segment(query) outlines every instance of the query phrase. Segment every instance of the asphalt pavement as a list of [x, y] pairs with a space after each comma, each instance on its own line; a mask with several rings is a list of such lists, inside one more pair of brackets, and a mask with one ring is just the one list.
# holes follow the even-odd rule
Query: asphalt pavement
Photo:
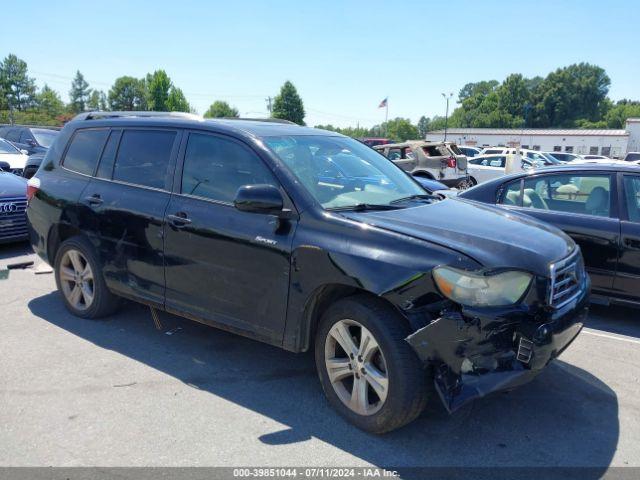
[[[631, 309], [594, 307], [586, 328], [562, 356], [531, 383], [511, 392], [487, 396], [449, 416], [434, 397], [421, 417], [409, 426], [381, 437], [363, 433], [341, 419], [331, 410], [320, 389], [311, 354], [294, 354], [174, 316], [161, 313], [162, 332], [155, 327], [148, 309], [131, 303], [103, 322], [83, 320], [68, 314], [55, 290], [53, 274], [36, 274], [31, 268], [12, 271], [0, 286], [0, 466], [393, 466], [401, 468], [433, 466], [579, 466], [592, 467], [582, 478], [598, 478], [608, 466], [640, 466], [640, 312]], [[25, 245], [0, 247], [0, 270], [9, 263], [37, 260]]]

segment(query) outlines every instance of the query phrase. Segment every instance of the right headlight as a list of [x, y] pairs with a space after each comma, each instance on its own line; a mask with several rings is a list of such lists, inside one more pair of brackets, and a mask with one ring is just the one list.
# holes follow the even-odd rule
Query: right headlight
[[515, 304], [520, 300], [531, 284], [533, 276], [527, 272], [511, 270], [493, 274], [488, 274], [466, 271], [446, 266], [433, 268], [433, 277], [441, 293], [455, 302], [470, 306], [506, 306]]

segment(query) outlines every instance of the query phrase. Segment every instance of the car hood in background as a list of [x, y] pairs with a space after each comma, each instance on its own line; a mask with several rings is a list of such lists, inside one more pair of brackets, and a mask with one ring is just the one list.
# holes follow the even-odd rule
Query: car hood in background
[[0, 199], [10, 197], [26, 197], [27, 181], [23, 178], [13, 174], [14, 173], [0, 172]]
[[460, 199], [448, 199], [431, 204], [395, 210], [359, 212], [346, 211], [341, 213], [348, 218], [380, 228], [438, 244], [458, 251], [476, 260], [486, 268], [494, 269], [505, 268], [518, 268], [544, 276], [549, 276], [549, 264], [569, 255], [575, 247], [574, 242], [559, 229], [531, 218], [494, 207]]
[[23, 169], [25, 166], [29, 155], [21, 154], [0, 153], [0, 161], [8, 163], [12, 169]]

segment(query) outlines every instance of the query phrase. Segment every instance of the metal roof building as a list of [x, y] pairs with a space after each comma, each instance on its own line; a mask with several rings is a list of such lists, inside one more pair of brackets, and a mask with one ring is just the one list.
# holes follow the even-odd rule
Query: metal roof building
[[[544, 151], [558, 151], [582, 154], [604, 155], [614, 157], [622, 157], [628, 151], [640, 151], [640, 118], [632, 118], [627, 120], [626, 129], [520, 129], [466, 128], [451, 128], [447, 130], [447, 140], [462, 145], [467, 145], [479, 147], [496, 146], [520, 147]], [[427, 141], [441, 141], [444, 137], [444, 129], [427, 133]]]

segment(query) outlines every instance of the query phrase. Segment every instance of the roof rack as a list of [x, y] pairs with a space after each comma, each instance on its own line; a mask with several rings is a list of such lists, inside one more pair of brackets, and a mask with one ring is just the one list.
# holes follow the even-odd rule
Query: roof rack
[[251, 121], [271, 123], [289, 124], [293, 125], [297, 125], [296, 123], [288, 120], [276, 118], [258, 118], [236, 117], [220, 117], [216, 118], [209, 118], [206, 120], [236, 120]]
[[197, 120], [202, 120], [202, 116], [196, 114], [181, 112], [170, 112], [148, 111], [92, 111], [78, 114], [71, 121], [76, 121], [102, 119], [129, 117], [137, 117], [141, 118], [158, 117], [169, 117], [190, 119]]

